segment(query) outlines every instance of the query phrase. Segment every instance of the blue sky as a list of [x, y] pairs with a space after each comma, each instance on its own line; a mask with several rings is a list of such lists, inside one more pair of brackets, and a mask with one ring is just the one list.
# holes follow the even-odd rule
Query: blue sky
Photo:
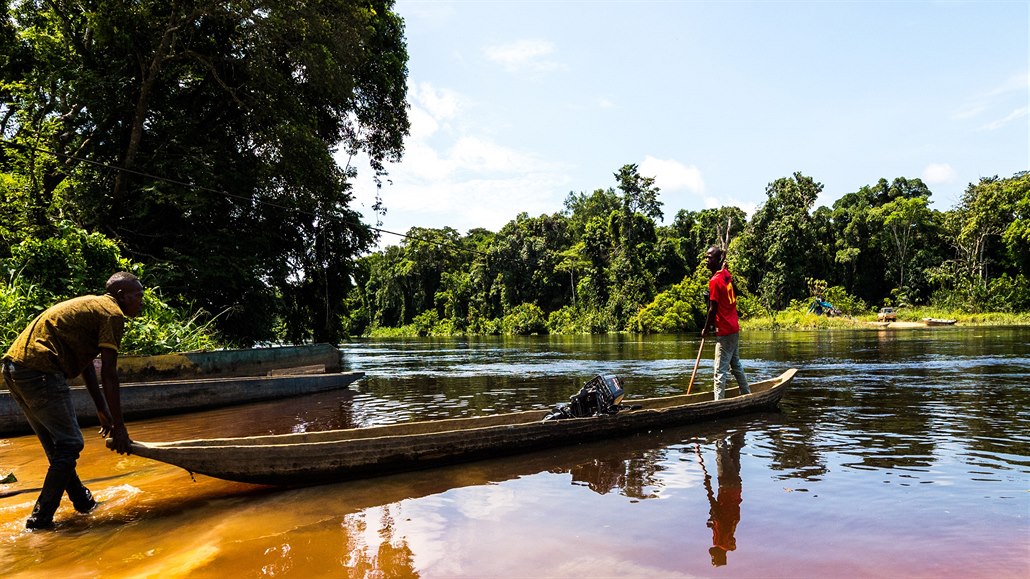
[[[750, 214], [765, 201], [768, 183], [799, 171], [825, 186], [817, 205], [829, 206], [843, 195], [884, 178], [922, 178], [930, 188], [935, 209], [953, 208], [968, 184], [987, 176], [1007, 177], [1030, 168], [1030, 132], [1027, 115], [1030, 2], [854, 2], [466, 1], [398, 0], [395, 11], [404, 18], [409, 56], [408, 96], [412, 126], [401, 162], [388, 165], [390, 180], [380, 192], [387, 210], [380, 227], [403, 234], [412, 226], [499, 229], [523, 210], [532, 216], [559, 212], [567, 195], [615, 186], [613, 174], [624, 164], [636, 163], [642, 175], [655, 177], [667, 224], [678, 210], [736, 205]], [[356, 184], [356, 206], [373, 225], [378, 218], [369, 210], [376, 192], [365, 168]], [[401, 238], [384, 234], [382, 245], [398, 244]]]

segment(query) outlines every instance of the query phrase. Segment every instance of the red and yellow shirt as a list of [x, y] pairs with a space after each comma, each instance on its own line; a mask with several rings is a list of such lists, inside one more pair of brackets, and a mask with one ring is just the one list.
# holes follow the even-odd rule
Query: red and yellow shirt
[[709, 282], [710, 299], [714, 302], [716, 335], [720, 336], [734, 334], [740, 331], [736, 302], [737, 300], [730, 272], [725, 267], [713, 275]]

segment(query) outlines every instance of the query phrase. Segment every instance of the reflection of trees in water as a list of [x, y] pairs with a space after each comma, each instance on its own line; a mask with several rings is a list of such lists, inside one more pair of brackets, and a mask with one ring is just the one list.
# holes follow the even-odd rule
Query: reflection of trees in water
[[788, 413], [765, 413], [753, 429], [744, 425], [744, 431], [758, 429], [765, 433], [760, 445], [770, 452], [770, 470], [783, 472], [778, 476], [783, 479], [796, 478], [806, 480], [817, 480], [828, 472], [826, 462], [816, 441], [819, 425], [816, 421], [809, 418], [798, 420], [794, 412]]
[[574, 484], [584, 484], [596, 493], [603, 495], [618, 489], [624, 496], [639, 499], [655, 498], [658, 494], [645, 490], [651, 487], [659, 486], [660, 482], [655, 475], [660, 469], [659, 463], [666, 460], [668, 453], [665, 449], [645, 452], [644, 456], [635, 458], [601, 458], [573, 466], [569, 470]]
[[399, 408], [412, 413], [411, 420], [426, 420], [484, 415], [502, 412], [549, 409], [559, 403], [568, 402], [570, 396], [576, 393], [587, 379], [565, 376], [527, 377], [516, 373], [507, 375], [465, 376], [418, 376], [381, 380], [373, 378], [364, 380], [362, 390], [379, 400], [388, 401]]
[[[1012, 363], [983, 364], [973, 369], [966, 369], [965, 384], [952, 383], [949, 389], [938, 389], [932, 425], [938, 438], [960, 438], [969, 449], [990, 457], [989, 461], [1001, 461], [1016, 469], [1025, 468], [1029, 438], [1016, 434], [1030, 432], [1030, 414], [1026, 410], [1030, 405], [1030, 388], [1026, 387], [1027, 364], [1021, 364], [1013, 358]], [[971, 463], [978, 463], [982, 458], [972, 457]]]
[[419, 577], [414, 567], [413, 552], [404, 537], [398, 539], [393, 536], [396, 528], [391, 508], [387, 506], [382, 508], [377, 534], [380, 541], [377, 546], [370, 546], [365, 539], [367, 535], [367, 523], [366, 516], [374, 510], [365, 511], [345, 516], [342, 525], [344, 539], [342, 547], [344, 555], [340, 561], [340, 566], [347, 570], [347, 577]]
[[767, 443], [772, 447], [772, 469], [782, 471], [782, 477], [816, 481], [828, 472], [826, 454], [846, 455], [841, 464], [846, 467], [883, 470], [904, 469], [924, 471], [933, 467], [942, 451], [938, 446], [939, 441], [961, 439], [968, 448], [993, 456], [1018, 455], [1022, 452], [1010, 442], [1014, 431], [1025, 431], [1030, 423], [1022, 409], [1030, 405], [1030, 392], [1024, 386], [998, 387], [997, 380], [976, 375], [957, 377], [955, 368], [937, 365], [899, 364], [896, 369], [880, 368], [846, 376], [838, 369], [807, 372], [803, 379], [804, 389], [796, 388], [785, 399], [787, 424], [770, 429]]
[[[365, 578], [402, 577], [412, 578], [420, 576], [414, 567], [414, 555], [405, 538], [394, 537], [397, 531], [393, 514], [396, 504], [360, 510], [343, 516], [342, 520], [332, 517], [323, 522], [330, 530], [321, 525], [290, 530], [281, 544], [265, 547], [260, 559], [260, 576], [344, 577]], [[369, 533], [371, 523], [374, 535]], [[343, 536], [335, 540], [338, 532]]]

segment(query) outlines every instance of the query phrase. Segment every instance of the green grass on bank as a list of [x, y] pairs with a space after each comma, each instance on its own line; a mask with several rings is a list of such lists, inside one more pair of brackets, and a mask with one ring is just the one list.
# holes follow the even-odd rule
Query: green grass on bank
[[[779, 329], [800, 330], [841, 329], [876, 329], [880, 327], [869, 322], [877, 322], [876, 313], [870, 313], [857, 316], [826, 317], [798, 311], [781, 311], [772, 316], [755, 316], [741, 320], [742, 329], [763, 330]], [[956, 319], [959, 326], [999, 326], [1030, 325], [1030, 312], [1020, 313], [1004, 313], [1000, 312], [970, 313], [957, 312], [928, 307], [897, 307], [898, 322], [907, 322], [922, 323], [923, 318]], [[364, 337], [371, 338], [399, 338], [418, 337], [419, 333], [414, 323], [398, 328], [387, 328], [377, 327], [368, 332]]]
[[[877, 315], [873, 313], [852, 317], [829, 317], [794, 311], [777, 312], [774, 316], [752, 317], [742, 321], [742, 327], [746, 329], [849, 329], [871, 327], [868, 322], [877, 322]], [[969, 313], [949, 311], [930, 307], [904, 307], [895, 309], [898, 315], [897, 322], [912, 322], [921, 323], [923, 318], [952, 319], [956, 320], [957, 325], [975, 326], [1030, 325], [1030, 312], [1018, 313], [989, 312], [979, 313]]]

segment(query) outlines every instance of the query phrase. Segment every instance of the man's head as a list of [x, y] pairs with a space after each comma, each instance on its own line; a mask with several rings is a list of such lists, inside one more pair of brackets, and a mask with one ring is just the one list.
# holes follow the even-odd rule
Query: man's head
[[705, 258], [705, 262], [708, 269], [713, 273], [717, 272], [722, 268], [725, 261], [725, 250], [717, 245], [713, 245], [706, 251]]
[[140, 312], [142, 307], [143, 291], [143, 287], [139, 279], [134, 275], [125, 271], [116, 273], [109, 278], [106, 284], [105, 291], [116, 299], [123, 313], [130, 317], [136, 317]]

